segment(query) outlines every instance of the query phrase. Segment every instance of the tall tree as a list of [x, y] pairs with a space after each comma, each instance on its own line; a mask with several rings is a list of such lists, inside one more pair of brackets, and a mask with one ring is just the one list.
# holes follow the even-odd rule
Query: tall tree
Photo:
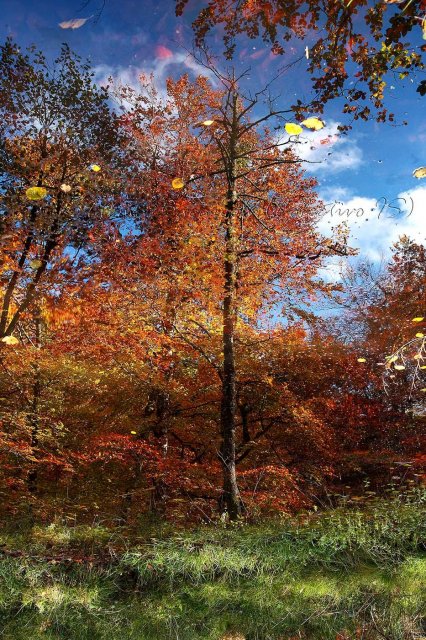
[[[199, 235], [215, 233], [209, 268], [215, 273], [205, 316], [196, 323], [201, 334], [209, 331], [207, 324], [214, 321], [218, 309], [211, 305], [212, 292], [218, 297], [221, 316], [222, 355], [215, 369], [221, 380], [221, 445], [219, 454], [223, 471], [223, 500], [230, 517], [236, 519], [243, 509], [236, 478], [236, 342], [239, 325], [261, 322], [261, 317], [290, 291], [290, 298], [305, 291], [308, 297], [313, 291], [312, 277], [324, 256], [337, 253], [344, 255], [348, 252], [344, 236], [333, 240], [321, 237], [314, 228], [322, 208], [313, 189], [315, 181], [303, 177], [298, 160], [290, 148], [296, 138], [286, 134], [278, 139], [266, 126], [284, 123], [287, 112], [269, 103], [265, 113], [261, 116], [263, 93], [245, 99], [239, 87], [239, 79], [232, 75], [225, 76], [214, 70], [222, 88], [213, 91], [203, 78], [191, 86], [187, 78], [168, 85], [172, 104], [164, 106], [162, 115], [156, 114], [155, 131], [163, 136], [162, 142], [150, 145], [157, 153], [157, 159], [144, 164], [152, 170], [146, 173], [144, 193], [151, 220], [163, 219], [162, 242], [164, 246], [172, 221], [180, 226], [180, 233], [188, 224], [188, 231], [196, 225]], [[147, 109], [145, 94], [142, 100], [126, 89], [122, 95], [128, 103], [133, 96], [135, 107], [125, 117], [136, 138], [146, 140], [153, 133], [152, 118], [154, 112]], [[176, 318], [169, 327], [184, 338], [188, 330], [178, 328], [179, 322]], [[158, 202], [159, 180], [170, 191]], [[206, 303], [195, 289], [191, 297], [196, 296], [195, 310]], [[193, 329], [191, 343], [195, 344]], [[168, 203], [174, 203], [174, 211]]]

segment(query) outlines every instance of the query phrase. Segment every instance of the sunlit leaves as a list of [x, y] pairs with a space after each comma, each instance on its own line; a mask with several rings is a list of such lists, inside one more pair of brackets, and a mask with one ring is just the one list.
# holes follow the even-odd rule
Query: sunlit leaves
[[91, 164], [89, 168], [90, 168], [90, 170], [96, 173], [101, 171], [101, 167], [97, 164]]
[[183, 189], [185, 185], [184, 181], [180, 178], [174, 178], [172, 181], [172, 187], [174, 190], [178, 190]]
[[1, 342], [5, 343], [7, 345], [15, 345], [19, 344], [19, 340], [14, 336], [6, 336], [1, 339]]
[[357, 362], [361, 363], [365, 363], [366, 361], [366, 359], [362, 357], [361, 357], [357, 359]]
[[27, 198], [32, 201], [36, 201], [44, 199], [47, 195], [47, 189], [43, 187], [34, 186], [27, 189], [25, 193]]
[[426, 167], [423, 166], [418, 168], [413, 171], [413, 177], [415, 177], [419, 179], [426, 178]]
[[392, 356], [388, 356], [386, 357], [388, 364], [390, 364], [396, 362], [398, 360], [398, 356], [396, 355]]
[[423, 338], [425, 335], [424, 333], [420, 332], [419, 332], [415, 334], [415, 337], [419, 338]]
[[316, 117], [311, 117], [302, 121], [302, 125], [303, 125], [309, 129], [316, 131], [320, 130], [325, 126], [323, 121]]
[[424, 319], [424, 317], [417, 316], [412, 319], [412, 322], [416, 322], [417, 323], [422, 322]]
[[301, 126], [297, 124], [293, 123], [287, 123], [285, 126], [285, 131], [290, 135], [299, 135], [302, 131], [303, 130]]

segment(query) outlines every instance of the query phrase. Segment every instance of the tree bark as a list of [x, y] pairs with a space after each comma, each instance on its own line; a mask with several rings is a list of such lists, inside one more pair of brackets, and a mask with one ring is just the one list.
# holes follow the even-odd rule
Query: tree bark
[[223, 366], [221, 412], [221, 435], [222, 439], [220, 456], [223, 470], [223, 504], [231, 521], [236, 519], [242, 514], [242, 503], [237, 483], [236, 472], [236, 450], [235, 437], [236, 423], [235, 419], [236, 409], [235, 348], [234, 342], [235, 332], [235, 320], [236, 310], [235, 306], [237, 257], [235, 231], [235, 217], [237, 200], [236, 179], [237, 111], [237, 95], [234, 94], [232, 104], [232, 126], [229, 149], [228, 163], [228, 188], [225, 218], [225, 238], [226, 244], [224, 266], [224, 284], [223, 317], [222, 327], [223, 331]]
[[[32, 398], [31, 409], [29, 417], [29, 421], [31, 441], [31, 448], [33, 456], [37, 458], [37, 449], [39, 442], [39, 431], [40, 427], [39, 416], [39, 408], [42, 386], [39, 363], [37, 361], [34, 366], [34, 377]], [[33, 463], [27, 477], [27, 481], [28, 491], [32, 494], [37, 493], [38, 465], [37, 461]], [[41, 318], [39, 309], [37, 307], [35, 317], [35, 345], [38, 351], [41, 347]]]

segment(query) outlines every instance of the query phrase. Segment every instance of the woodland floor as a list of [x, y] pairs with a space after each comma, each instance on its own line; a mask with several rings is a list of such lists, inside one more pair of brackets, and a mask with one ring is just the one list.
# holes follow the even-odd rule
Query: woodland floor
[[166, 527], [130, 533], [122, 529], [109, 529], [98, 525], [67, 527], [57, 523], [29, 528], [3, 527], [0, 539], [0, 637], [6, 640], [64, 639], [75, 640], [283, 640], [296, 639], [347, 640], [351, 639], [418, 640], [426, 636], [426, 494], [418, 493], [415, 498], [381, 501], [351, 509], [334, 509], [324, 513], [260, 524], [218, 525], [178, 531]]

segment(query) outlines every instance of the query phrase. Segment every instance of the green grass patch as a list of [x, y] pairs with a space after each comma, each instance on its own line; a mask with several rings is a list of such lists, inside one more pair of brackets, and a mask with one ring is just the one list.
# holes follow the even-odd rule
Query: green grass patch
[[[203, 527], [162, 538], [143, 539], [138, 543], [125, 539], [124, 533], [100, 528], [70, 528], [58, 524], [4, 536], [7, 552], [0, 560], [0, 630], [4, 640], [59, 639], [86, 640], [218, 640], [233, 636], [247, 640], [322, 639], [351, 638], [399, 640], [418, 640], [426, 635], [426, 525], [424, 496], [419, 494], [416, 500], [377, 502], [362, 510], [337, 509], [330, 512], [258, 525]], [[23, 553], [20, 557], [12, 557], [17, 548]]]

